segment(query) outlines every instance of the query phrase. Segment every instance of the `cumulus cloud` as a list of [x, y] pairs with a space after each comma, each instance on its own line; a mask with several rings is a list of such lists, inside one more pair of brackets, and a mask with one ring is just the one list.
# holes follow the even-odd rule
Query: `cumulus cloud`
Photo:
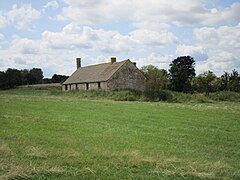
[[137, 42], [138, 42], [141, 44], [152, 46], [161, 46], [165, 45], [169, 43], [176, 43], [178, 40], [176, 36], [172, 33], [167, 31], [162, 31], [160, 32], [147, 30], [145, 29], [139, 29], [130, 33], [131, 38]]
[[4, 35], [0, 33], [0, 45], [4, 43], [5, 43], [5, 36]]
[[135, 26], [140, 27], [145, 25], [151, 29], [158, 27], [164, 27], [161, 25], [168, 24], [184, 25], [189, 24], [202, 24], [207, 25], [226, 24], [227, 21], [230, 24], [235, 24], [239, 22], [240, 18], [239, 12], [240, 10], [240, 3], [234, 3], [229, 7], [225, 8], [221, 8], [207, 9], [205, 6], [205, 2], [201, 0], [192, 1], [190, 0], [183, 0], [179, 1], [175, 0], [171, 1], [161, 0], [140, 0], [142, 1], [134, 0], [123, 0], [119, 1], [103, 0], [80, 0], [82, 1], [74, 0], [65, 0], [65, 2], [68, 6], [63, 9], [62, 14], [58, 17], [61, 19], [69, 19], [82, 24], [93, 24], [97, 23], [114, 21], [127, 20], [132, 22]]
[[204, 21], [203, 22], [204, 25], [221, 25], [225, 24], [229, 25], [238, 23], [240, 20], [240, 13], [239, 15], [240, 9], [240, 3], [233, 3], [230, 7], [219, 9], [214, 8], [207, 12], [208, 13], [203, 14]]
[[11, 49], [17, 51], [18, 51], [22, 54], [24, 55], [31, 54], [39, 54], [42, 48], [41, 49], [41, 45], [42, 43], [38, 41], [25, 38], [21, 38], [23, 39], [16, 39], [12, 40], [11, 45]]
[[233, 69], [239, 69], [240, 67], [240, 50], [239, 52], [240, 46], [240, 24], [239, 24], [235, 26], [221, 26], [217, 28], [204, 27], [196, 29], [195, 30], [194, 32], [196, 37], [199, 42], [199, 44], [203, 46], [208, 49], [208, 55], [209, 57], [207, 61], [202, 61], [204, 62], [199, 63], [199, 69], [200, 71], [208, 69], [216, 71], [220, 74], [224, 71], [230, 71]]
[[2, 26], [6, 26], [7, 24], [11, 24], [18, 29], [24, 29], [31, 30], [32, 28], [32, 23], [40, 18], [41, 14], [38, 10], [34, 9], [30, 4], [24, 4], [20, 6], [19, 6], [16, 4], [15, 3], [12, 7], [12, 9], [7, 12], [2, 13], [2, 16], [0, 12], [0, 27]]
[[[93, 63], [100, 63], [109, 58], [107, 57], [114, 55], [125, 58], [132, 58], [126, 56], [128, 53], [133, 54], [137, 54], [147, 49], [152, 50], [154, 48], [158, 49], [165, 45], [169, 44], [176, 43], [177, 39], [171, 32], [164, 31], [158, 32], [147, 30], [135, 30], [127, 34], [122, 34], [116, 31], [112, 31], [100, 29], [96, 29], [86, 26], [80, 26], [71, 22], [63, 28], [62, 31], [58, 32], [44, 31], [40, 40], [34, 40], [26, 38], [15, 37], [11, 42], [9, 50], [3, 51], [2, 56], [9, 61], [17, 63], [20, 67], [25, 68], [31, 65], [34, 67], [38, 65], [52, 69], [52, 71], [64, 73], [68, 74], [75, 69], [75, 57], [79, 56], [87, 59], [84, 63], [87, 65]], [[165, 64], [165, 58], [161, 56], [152, 55], [145, 60], [150, 60], [150, 62], [156, 61], [157, 58]], [[91, 58], [86, 55], [86, 52], [94, 53]], [[140, 65], [144, 64], [144, 59], [138, 61]], [[62, 67], [66, 67], [63, 71]], [[145, 62], [145, 65], [150, 63]], [[17, 58], [17, 61], [13, 60]]]
[[123, 52], [125, 53], [129, 51], [135, 50], [135, 51], [148, 48], [160, 47], [169, 44], [177, 42], [177, 38], [171, 32], [165, 31], [160, 32], [145, 30], [141, 29], [135, 30], [126, 35], [121, 34], [115, 31], [109, 31], [101, 29], [94, 29], [87, 26], [81, 27], [75, 24], [71, 23], [63, 28], [62, 32], [52, 32], [46, 31], [42, 33], [42, 38], [46, 43], [49, 47], [60, 49], [70, 49], [75, 48], [90, 49], [106, 53], [119, 53]]
[[240, 47], [240, 24], [239, 24], [235, 26], [220, 26], [219, 28], [215, 28], [205, 27], [199, 28], [194, 31], [196, 37], [200, 42], [205, 43], [206, 47], [211, 48], [215, 48], [215, 47], [223, 49], [227, 51], [230, 50], [234, 50], [238, 51]]
[[59, 7], [59, 5], [57, 1], [55, 0], [53, 1], [51, 1], [47, 3], [44, 7], [44, 9], [48, 9], [49, 8], [54, 9], [58, 9]]
[[240, 64], [238, 59], [233, 54], [229, 52], [216, 50], [215, 52], [214, 50], [214, 56], [212, 56], [206, 61], [197, 62], [196, 64], [197, 68], [196, 69], [198, 74], [206, 71], [209, 70], [213, 71], [216, 75], [220, 76], [221, 75], [226, 71], [229, 72], [234, 69], [240, 69]]
[[208, 56], [206, 50], [201, 46], [197, 46], [183, 45], [179, 45], [178, 47], [177, 45], [176, 54], [178, 56], [190, 56], [195, 57], [193, 58], [197, 61], [203, 61], [208, 59]]
[[4, 35], [0, 33], [0, 49], [1, 49], [3, 45], [7, 44], [7, 41]]
[[[70, 50], [54, 49], [50, 49], [46, 46], [42, 45], [40, 46], [36, 45], [41, 42], [35, 42], [35, 44], [28, 39], [19, 39], [17, 40], [12, 40], [19, 43], [17, 44], [26, 46], [24, 48], [18, 47], [15, 48], [13, 44], [10, 49], [6, 50], [0, 50], [0, 56], [2, 60], [0, 60], [1, 66], [1, 70], [6, 70], [7, 68], [30, 69], [34, 67], [38, 67], [43, 69], [44, 76], [51, 77], [54, 73], [70, 75], [76, 68], [75, 65], [75, 59], [77, 56], [82, 57], [85, 61], [87, 56], [83, 53], [77, 49]], [[29, 50], [25, 50], [32, 46], [36, 47]], [[84, 61], [85, 64], [92, 63]]]
[[0, 10], [0, 29], [6, 27], [7, 25], [7, 19], [6, 18]]
[[134, 61], [138, 61], [137, 62], [138, 67], [140, 67], [148, 65], [153, 65], [161, 69], [165, 69], [168, 70], [169, 68], [169, 64], [172, 62], [173, 58], [174, 60], [173, 55], [165, 55], [157, 53], [152, 52], [152, 53], [145, 57], [139, 58], [133, 58]]

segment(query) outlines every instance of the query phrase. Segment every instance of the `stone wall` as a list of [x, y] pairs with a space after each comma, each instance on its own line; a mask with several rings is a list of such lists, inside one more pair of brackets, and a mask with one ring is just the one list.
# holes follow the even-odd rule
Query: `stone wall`
[[105, 82], [96, 82], [92, 83], [89, 83], [89, 90], [99, 90], [97, 89], [107, 90], [107, 83]]
[[70, 91], [71, 85], [67, 84], [69, 85], [62, 85], [62, 90], [65, 91]]
[[111, 90], [122, 89], [131, 89], [144, 92], [146, 84], [146, 79], [145, 77], [135, 65], [129, 61], [127, 61], [109, 80], [107, 89], [111, 91]]
[[[62, 85], [62, 90], [65, 91], [79, 90], [87, 90], [87, 83], [82, 83], [80, 84]], [[88, 89], [91, 90], [99, 90], [97, 89], [107, 90], [107, 82], [96, 82], [92, 83], [88, 83]], [[67, 86], [67, 90], [66, 90], [66, 86]]]
[[86, 90], [86, 84], [78, 84], [78, 90]]
[[89, 90], [95, 90], [100, 89], [98, 87], [98, 83], [89, 83]]

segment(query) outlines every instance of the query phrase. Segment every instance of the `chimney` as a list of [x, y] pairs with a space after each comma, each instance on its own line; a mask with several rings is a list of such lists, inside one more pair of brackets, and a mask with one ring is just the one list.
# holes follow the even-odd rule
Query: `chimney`
[[116, 57], [111, 57], [111, 64], [112, 64], [116, 62]]
[[76, 61], [77, 69], [81, 67], [81, 58], [76, 58]]
[[136, 62], [132, 62], [135, 67], [136, 67]]

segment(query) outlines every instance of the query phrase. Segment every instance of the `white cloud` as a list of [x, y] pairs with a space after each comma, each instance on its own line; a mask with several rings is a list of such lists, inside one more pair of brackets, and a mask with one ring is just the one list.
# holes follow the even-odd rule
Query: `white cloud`
[[141, 21], [133, 22], [133, 26], [137, 28], [138, 29], [146, 29], [155, 31], [159, 31], [160, 29], [160, 31], [169, 29], [170, 28], [170, 24], [164, 23], [159, 22], [161, 21], [150, 21], [144, 20], [146, 21]]
[[[126, 35], [124, 35], [116, 31], [108, 31], [101, 29], [94, 29], [86, 26], [82, 27], [74, 23], [70, 23], [63, 28], [61, 32], [56, 32], [46, 31], [42, 33], [41, 39], [37, 40], [28, 39], [26, 38], [14, 37], [10, 45], [11, 45], [9, 49], [4, 51], [0, 51], [0, 56], [6, 59], [10, 62], [7, 66], [5, 63], [6, 68], [15, 63], [18, 64], [18, 68], [37, 67], [49, 68], [52, 72], [59, 73], [70, 74], [75, 68], [75, 57], [79, 56], [84, 58], [84, 66], [93, 63], [101, 63], [104, 59], [108, 61], [108, 57], [113, 55], [124, 58], [132, 58], [125, 56], [129, 53], [133, 54], [137, 54], [148, 49], [153, 51], [153, 48], [158, 49], [167, 44], [175, 43], [176, 37], [171, 33], [166, 31], [160, 32], [145, 30], [135, 30]], [[154, 61], [156, 63], [156, 59], [160, 57], [159, 61], [166, 64], [164, 57], [160, 56], [152, 55], [145, 60], [150, 62], [144, 62], [144, 59], [138, 61], [140, 66], [145, 63], [146, 65]], [[86, 55], [85, 52], [91, 52], [95, 54], [91, 58]]]
[[33, 8], [32, 7], [30, 4], [24, 4], [20, 6], [19, 6], [16, 4], [14, 4], [11, 10], [5, 13], [4, 14], [4, 15], [8, 22], [15, 26], [18, 29], [24, 29], [28, 30], [32, 29], [32, 22], [39, 19], [41, 15], [41, 13], [37, 10]]
[[1, 49], [1, 45], [5, 44], [6, 43], [5, 36], [4, 35], [0, 33], [0, 47]]
[[197, 62], [196, 65], [197, 68], [196, 69], [198, 74], [206, 71], [209, 70], [213, 71], [215, 74], [219, 76], [223, 74], [225, 70], [226, 71], [229, 72], [233, 70], [234, 69], [240, 69], [240, 63], [239, 61], [232, 53], [224, 51], [218, 50], [217, 49], [214, 53], [214, 56], [210, 57], [207, 61]]
[[6, 18], [0, 10], [0, 29], [6, 27], [7, 25], [7, 19]]
[[209, 9], [205, 8], [205, 1], [201, 0], [180, 0], [182, 1], [175, 0], [171, 1], [161, 0], [140, 0], [142, 1], [134, 0], [123, 0], [119, 1], [105, 0], [80, 0], [65, 0], [65, 2], [68, 6], [63, 9], [62, 13], [58, 18], [65, 19], [69, 19], [82, 24], [93, 24], [103, 22], [108, 22], [125, 20], [130, 21], [136, 26], [145, 28], [149, 27], [151, 29], [158, 27], [162, 27], [162, 25], [167, 24], [185, 25], [190, 24], [203, 24], [207, 25], [226, 24], [235, 24], [239, 22], [240, 18], [239, 12], [240, 10], [240, 3], [233, 3], [230, 7]]
[[[54, 73], [61, 74], [65, 74], [70, 75], [75, 69], [75, 58], [79, 56], [86, 60], [86, 55], [77, 49], [68, 50], [56, 49], [51, 49], [44, 44], [44, 42], [38, 41], [33, 41], [29, 39], [14, 39], [10, 48], [10, 49], [0, 51], [0, 56], [2, 60], [0, 60], [1, 65], [0, 70], [6, 70], [7, 68], [30, 69], [36, 67], [42, 68], [43, 72], [44, 72], [44, 76], [51, 77]], [[88, 64], [86, 61], [83, 63]], [[18, 47], [22, 45], [24, 47]]]
[[59, 5], [57, 1], [55, 0], [53, 1], [51, 1], [47, 3], [44, 7], [44, 9], [48, 9], [49, 8], [54, 9], [58, 9], [59, 7]]
[[2, 42], [5, 38], [6, 37], [2, 34], [0, 34], [0, 42]]
[[240, 13], [239, 15], [240, 9], [240, 3], [234, 3], [229, 7], [221, 9], [218, 9], [214, 8], [209, 11], [202, 16], [204, 20], [203, 23], [205, 25], [221, 25], [226, 24], [224, 25], [229, 25], [238, 23], [240, 20]]
[[71, 23], [63, 28], [62, 32], [52, 32], [46, 31], [42, 33], [42, 38], [46, 43], [49, 47], [60, 49], [67, 49], [76, 48], [89, 49], [105, 53], [118, 53], [131, 51], [135, 50], [136, 51], [148, 48], [158, 48], [167, 44], [176, 43], [178, 39], [170, 32], [166, 31], [158, 32], [146, 30], [136, 30], [131, 32], [127, 35], [120, 34], [119, 32], [113, 31], [108, 31], [101, 29], [93, 29], [89, 27], [85, 26], [83, 28], [73, 23]]
[[219, 74], [223, 73], [223, 71], [230, 71], [233, 69], [240, 69], [240, 50], [239, 52], [240, 46], [240, 24], [239, 24], [235, 26], [222, 26], [218, 28], [203, 27], [195, 30], [194, 32], [196, 37], [199, 41], [199, 44], [205, 47], [208, 51], [209, 60], [199, 63], [199, 71], [205, 71], [209, 69]]
[[169, 43], [176, 43], [178, 40], [176, 36], [172, 33], [167, 31], [155, 32], [157, 31], [152, 31], [144, 29], [139, 29], [130, 33], [131, 38], [140, 44], [142, 44], [153, 47], [156, 46], [161, 46], [165, 45]]
[[41, 47], [41, 42], [34, 40], [24, 38], [22, 39], [16, 39], [12, 40], [11, 44], [11, 48], [10, 49], [14, 50], [12, 51], [17, 51], [22, 54], [24, 55], [31, 54], [39, 54], [41, 50], [44, 50]]
[[155, 53], [151, 53], [151, 54], [145, 57], [141, 58], [133, 58], [133, 61], [136, 61], [139, 68], [140, 67], [148, 65], [153, 65], [161, 69], [169, 70], [167, 69], [169, 69], [169, 65], [172, 61], [174, 59], [172, 55], [164, 55]]
[[179, 45], [178, 47], [177, 45], [176, 54], [178, 56], [188, 56], [186, 55], [192, 56], [195, 60], [196, 61], [203, 61], [208, 59], [208, 56], [206, 50], [201, 46], [197, 46], [183, 45]]
[[202, 43], [204, 43], [206, 47], [211, 48], [220, 48], [227, 51], [231, 51], [236, 50], [234, 51], [239, 51], [240, 47], [240, 24], [236, 25], [238, 26], [222, 26], [218, 28], [214, 28], [204, 27], [197, 29], [194, 30], [197, 39]]

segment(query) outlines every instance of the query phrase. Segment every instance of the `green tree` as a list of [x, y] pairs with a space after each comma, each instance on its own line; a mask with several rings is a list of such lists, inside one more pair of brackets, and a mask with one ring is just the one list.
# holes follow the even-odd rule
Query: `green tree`
[[54, 74], [51, 79], [51, 82], [54, 83], [61, 83], [65, 81], [68, 77], [69, 76], [61, 75]]
[[225, 72], [224, 73], [220, 78], [221, 83], [220, 84], [220, 90], [223, 91], [228, 91], [229, 90], [228, 85], [230, 80], [230, 76], [229, 73]]
[[203, 92], [207, 94], [211, 93], [209, 92], [214, 92], [218, 90], [219, 86], [218, 88], [219, 85], [217, 77], [214, 73], [210, 71], [207, 71], [203, 73], [198, 75], [198, 76], [193, 78], [192, 81], [192, 86], [194, 89], [195, 90], [199, 92]]
[[0, 89], [6, 89], [8, 86], [8, 82], [7, 77], [5, 73], [6, 72], [1, 72], [0, 70]]
[[165, 100], [168, 98], [164, 96], [166, 93], [162, 91], [165, 90], [168, 88], [169, 84], [169, 80], [167, 71], [163, 69], [158, 69], [157, 67], [150, 65], [146, 66], [143, 66], [141, 69], [142, 73], [143, 72], [147, 79], [147, 84], [145, 94], [149, 99], [154, 100], [154, 99], [161, 100]]
[[22, 84], [21, 73], [19, 70], [15, 69], [13, 69], [9, 68], [8, 70], [7, 68], [6, 75], [8, 83], [8, 87], [12, 88]]
[[22, 84], [24, 85], [29, 84], [28, 79], [29, 70], [25, 69], [24, 70], [20, 70], [21, 74]]
[[226, 72], [222, 75], [220, 79], [221, 79], [221, 85], [220, 90], [227, 91], [231, 91], [240, 92], [240, 76], [237, 70], [233, 69], [235, 70], [232, 70], [232, 73], [228, 73]]
[[170, 63], [169, 76], [170, 74], [171, 89], [175, 91], [182, 92], [187, 92], [192, 91], [191, 85], [191, 81], [194, 76], [195, 78], [195, 67], [194, 69], [195, 62], [194, 58], [193, 58], [190, 56], [182, 56], [172, 61], [171, 65]]
[[41, 84], [43, 79], [43, 71], [39, 68], [34, 68], [30, 70], [28, 75], [27, 76], [27, 77], [29, 84]]
[[240, 77], [238, 71], [234, 69], [231, 74], [229, 78], [229, 82], [228, 87], [230, 91], [240, 92]]

